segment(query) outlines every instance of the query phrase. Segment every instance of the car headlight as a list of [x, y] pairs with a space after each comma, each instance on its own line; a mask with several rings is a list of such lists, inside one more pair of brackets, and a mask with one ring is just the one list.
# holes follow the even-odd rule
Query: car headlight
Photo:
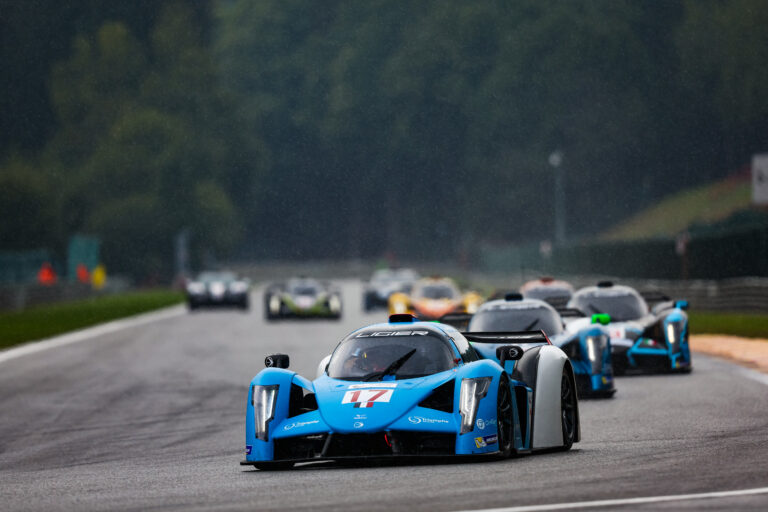
[[187, 289], [188, 293], [193, 294], [201, 294], [205, 292], [205, 285], [201, 283], [197, 282], [192, 282], [187, 285]]
[[682, 322], [673, 322], [675, 321], [666, 323], [666, 338], [670, 348], [673, 348], [682, 341], [681, 339], [683, 332], [684, 327]]
[[260, 385], [254, 385], [252, 391], [252, 403], [254, 410], [254, 419], [255, 437], [266, 442], [268, 439], [268, 427], [274, 416], [277, 395], [279, 386], [277, 385], [264, 386]]
[[232, 282], [229, 286], [229, 291], [232, 293], [245, 293], [248, 289], [248, 285], [244, 282]]
[[460, 401], [460, 413], [462, 418], [460, 434], [464, 434], [473, 430], [476, 418], [480, 400], [485, 397], [489, 388], [492, 378], [490, 377], [483, 377], [479, 378], [473, 378], [463, 379], [461, 384]]
[[591, 364], [593, 374], [601, 373], [602, 369], [602, 364], [603, 354], [607, 341], [605, 336], [588, 336], [585, 338], [585, 342], [587, 349], [587, 356]]

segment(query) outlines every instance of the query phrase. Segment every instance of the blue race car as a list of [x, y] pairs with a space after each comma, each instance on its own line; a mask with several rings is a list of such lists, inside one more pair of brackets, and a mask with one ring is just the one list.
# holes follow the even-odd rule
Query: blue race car
[[321, 362], [321, 375], [312, 382], [288, 370], [288, 355], [267, 356], [264, 369], [251, 381], [246, 410], [246, 459], [240, 463], [265, 470], [291, 468], [295, 462], [357, 458], [389, 458], [466, 456], [508, 457], [511, 453], [526, 453], [542, 449], [568, 449], [580, 439], [578, 402], [572, 365], [563, 351], [551, 344], [543, 332], [507, 333], [461, 333], [447, 324], [415, 321], [411, 315], [391, 315], [389, 323], [376, 324], [354, 331], [341, 341], [332, 354]]
[[672, 371], [686, 373], [692, 371], [691, 356], [688, 341], [688, 318], [684, 311], [689, 307], [685, 300], [673, 301], [657, 293], [646, 295], [656, 303], [652, 309], [640, 293], [628, 286], [615, 285], [611, 282], [605, 281], [577, 291], [567, 305], [589, 314], [602, 313], [610, 315], [611, 323], [607, 326], [611, 337], [612, 357], [614, 372], [619, 375], [629, 370], [646, 371]]
[[608, 331], [602, 324], [610, 322], [609, 315], [596, 315], [579, 322], [569, 320], [575, 316], [584, 317], [578, 310], [568, 309], [557, 310], [544, 300], [523, 297], [520, 293], [508, 293], [503, 300], [494, 300], [484, 303], [474, 315], [446, 315], [442, 320], [459, 328], [465, 328], [473, 332], [516, 331], [536, 329], [542, 330], [550, 339], [553, 344], [561, 348], [572, 361], [579, 397], [611, 397], [615, 393], [611, 357], [611, 345]]

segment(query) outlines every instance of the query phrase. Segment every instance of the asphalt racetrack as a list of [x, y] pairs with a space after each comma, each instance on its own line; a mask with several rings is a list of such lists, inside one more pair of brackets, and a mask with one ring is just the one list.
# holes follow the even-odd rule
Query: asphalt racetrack
[[291, 368], [313, 379], [317, 364], [349, 330], [386, 318], [386, 313], [362, 314], [360, 306], [361, 284], [349, 281], [343, 283], [344, 319], [265, 323], [260, 290], [254, 292], [251, 311], [215, 310], [187, 313], [101, 335], [82, 341], [0, 362], [0, 509], [5, 511], [108, 510], [421, 510], [436, 511], [475, 510], [607, 500], [618, 500], [585, 506], [602, 510], [768, 510], [768, 493], [679, 498], [674, 501], [640, 501], [625, 505], [624, 499], [768, 488], [768, 385], [732, 364], [695, 355], [692, 375], [620, 377], [615, 399], [580, 401], [583, 438], [570, 452], [538, 454], [499, 462], [340, 466], [330, 463], [303, 464], [288, 472], [262, 472], [238, 465], [244, 451], [244, 416], [248, 381], [263, 368], [264, 355], [277, 351], [290, 354]]

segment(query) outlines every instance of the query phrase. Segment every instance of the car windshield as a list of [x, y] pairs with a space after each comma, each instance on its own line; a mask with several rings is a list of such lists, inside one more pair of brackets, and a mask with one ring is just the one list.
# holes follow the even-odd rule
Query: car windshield
[[611, 316], [611, 321], [626, 321], [638, 319], [648, 314], [648, 309], [646, 304], [640, 296], [635, 293], [630, 291], [614, 292], [601, 291], [597, 292], [584, 293], [575, 295], [569, 303], [569, 307], [574, 307], [589, 315], [599, 313], [605, 313]]
[[414, 271], [407, 269], [396, 270], [386, 269], [381, 269], [374, 272], [370, 282], [381, 285], [392, 284], [399, 285], [414, 281], [417, 277]]
[[545, 306], [521, 307], [502, 307], [484, 309], [475, 314], [469, 323], [468, 330], [472, 332], [501, 332], [542, 330], [549, 336], [558, 334], [563, 331], [562, 321], [557, 313]]
[[562, 298], [569, 299], [572, 295], [572, 291], [565, 287], [547, 286], [542, 286], [540, 287], [532, 288], [524, 292], [524, 296], [527, 298], [531, 298], [543, 300], [554, 298]]
[[439, 299], [454, 299], [458, 296], [458, 292], [454, 287], [447, 284], [429, 284], [421, 287], [416, 293], [416, 298]]
[[197, 280], [204, 283], [219, 282], [230, 282], [236, 280], [236, 276], [230, 272], [203, 272], [198, 276]]
[[295, 282], [289, 283], [288, 287], [289, 291], [292, 295], [317, 295], [319, 292], [319, 284], [312, 282], [303, 281], [299, 282]]
[[378, 283], [386, 283], [395, 279], [394, 273], [391, 270], [385, 269], [375, 271], [371, 278], [371, 282]]
[[401, 359], [401, 366], [392, 370], [395, 379], [403, 379], [420, 377], [448, 370], [456, 366], [453, 352], [448, 342], [429, 331], [416, 329], [378, 331], [368, 329], [361, 331], [357, 331], [341, 342], [332, 355], [328, 368], [328, 375], [333, 378], [348, 380], [380, 380], [384, 378], [383, 372]]

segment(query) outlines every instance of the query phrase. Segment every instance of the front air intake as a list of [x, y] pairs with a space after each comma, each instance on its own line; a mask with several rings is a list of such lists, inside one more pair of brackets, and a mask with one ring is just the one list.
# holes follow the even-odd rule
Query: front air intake
[[427, 408], [449, 413], [454, 413], [454, 399], [455, 381], [452, 379], [438, 387], [426, 398], [418, 404], [421, 407]]

